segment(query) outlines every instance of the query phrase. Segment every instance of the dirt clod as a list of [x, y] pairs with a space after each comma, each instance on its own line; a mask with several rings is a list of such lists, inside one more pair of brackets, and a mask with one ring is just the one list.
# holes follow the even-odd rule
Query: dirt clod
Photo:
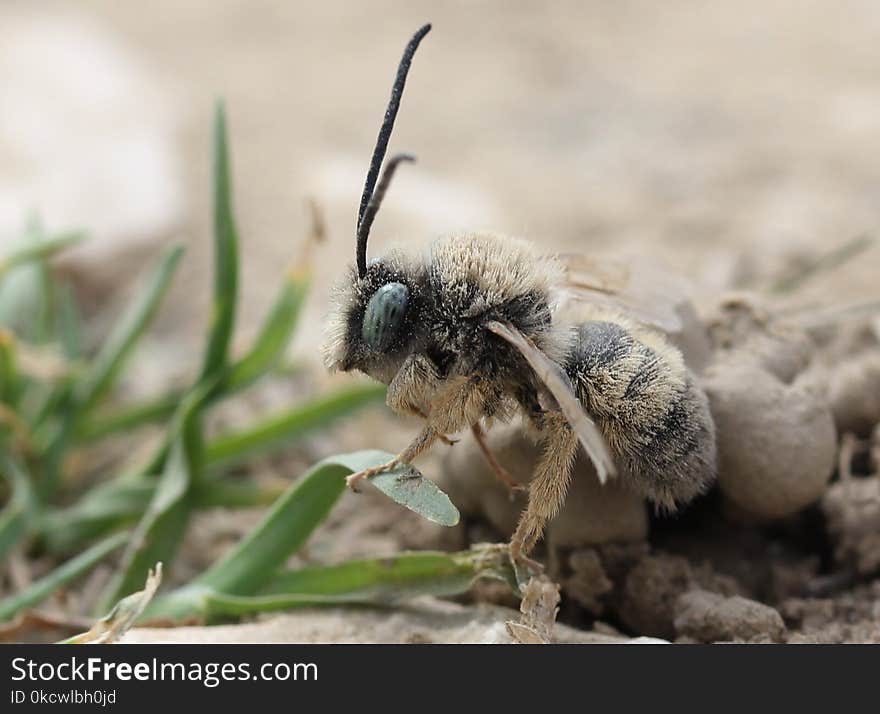
[[752, 361], [784, 383], [790, 383], [809, 366], [814, 349], [808, 335], [798, 327], [773, 319], [768, 308], [762, 305], [759, 297], [746, 293], [728, 295], [722, 298], [706, 317], [707, 328], [717, 357], [731, 358], [740, 361], [746, 358]]
[[730, 355], [715, 363], [708, 369], [704, 384], [716, 424], [718, 451], [718, 482], [722, 493], [741, 509], [760, 520], [781, 518], [795, 513], [821, 497], [834, 469], [837, 448], [834, 422], [825, 397], [811, 379], [799, 379], [789, 386], [749, 358]]
[[702, 590], [694, 590], [681, 595], [675, 603], [674, 627], [677, 635], [690, 638], [699, 642], [709, 643], [719, 641], [761, 641], [780, 642], [785, 632], [785, 626], [782, 618], [776, 610], [764, 604], [738, 596], [727, 597]]
[[857, 355], [834, 367], [829, 374], [829, 397], [837, 428], [841, 433], [850, 432], [860, 435], [868, 435], [880, 420], [880, 351], [870, 350]]
[[788, 642], [795, 643], [880, 643], [880, 580], [838, 594], [832, 598], [789, 599], [780, 606], [780, 611], [789, 628]]
[[715, 574], [708, 566], [693, 569], [688, 560], [682, 557], [659, 553], [644, 557], [628, 574], [624, 583], [619, 613], [624, 623], [634, 631], [648, 635], [670, 639], [675, 635], [676, 602], [681, 595], [696, 588], [703, 588], [729, 595], [737, 591], [736, 583], [729, 578]]
[[602, 598], [613, 590], [614, 584], [606, 573], [599, 555], [595, 548], [576, 550], [568, 555], [566, 561], [567, 568], [554, 577], [560, 582], [568, 597], [573, 599], [586, 610], [594, 614], [600, 614], [604, 609]]
[[839, 566], [853, 569], [862, 576], [869, 576], [880, 571], [880, 475], [866, 478], [853, 478], [833, 484], [826, 493], [822, 501], [822, 508], [828, 520], [828, 531], [834, 543], [834, 557]]

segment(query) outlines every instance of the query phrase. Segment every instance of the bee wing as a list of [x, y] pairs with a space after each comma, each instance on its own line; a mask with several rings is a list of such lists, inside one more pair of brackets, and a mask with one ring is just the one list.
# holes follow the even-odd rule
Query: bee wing
[[487, 324], [487, 329], [501, 337], [513, 346], [520, 352], [555, 399], [594, 465], [600, 482], [605, 483], [609, 476], [615, 476], [615, 467], [603, 436], [594, 422], [590, 418], [577, 398], [567, 377], [560, 367], [543, 353], [528, 337], [511, 326], [503, 323], [492, 321]]
[[660, 270], [655, 266], [642, 260], [635, 260], [625, 263], [608, 259], [597, 261], [582, 255], [568, 253], [555, 256], [565, 272], [562, 283], [556, 286], [557, 302], [560, 307], [579, 302], [587, 302], [615, 309], [646, 325], [659, 328], [668, 332], [679, 332], [682, 328], [682, 322], [679, 312], [680, 305], [689, 301], [681, 279]]

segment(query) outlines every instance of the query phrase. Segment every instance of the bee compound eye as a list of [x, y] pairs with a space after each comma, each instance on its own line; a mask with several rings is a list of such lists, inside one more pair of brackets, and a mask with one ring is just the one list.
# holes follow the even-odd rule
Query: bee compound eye
[[404, 323], [409, 301], [409, 290], [406, 285], [394, 282], [382, 286], [373, 295], [367, 304], [362, 325], [362, 337], [365, 343], [374, 350], [383, 351], [388, 349], [400, 331]]

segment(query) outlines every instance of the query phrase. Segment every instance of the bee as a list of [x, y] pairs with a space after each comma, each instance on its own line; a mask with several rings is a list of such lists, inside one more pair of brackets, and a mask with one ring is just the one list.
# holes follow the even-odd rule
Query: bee
[[524, 561], [564, 501], [575, 456], [581, 447], [586, 451], [601, 482], [619, 473], [626, 483], [668, 511], [704, 492], [715, 476], [715, 434], [707, 400], [680, 354], [659, 331], [590, 295], [609, 297], [608, 285], [590, 285], [564, 256], [545, 256], [525, 241], [487, 233], [460, 234], [435, 239], [421, 256], [397, 250], [368, 262], [366, 250], [371, 226], [397, 168], [414, 157], [404, 154], [394, 156], [382, 167], [413, 55], [431, 26], [426, 24], [412, 37], [403, 54], [365, 182], [357, 221], [356, 260], [337, 288], [324, 351], [325, 362], [330, 371], [359, 371], [387, 385], [387, 404], [397, 412], [421, 417], [425, 424], [413, 441], [390, 462], [348, 476], [348, 485], [355, 490], [359, 481], [410, 462], [448, 435], [469, 428], [500, 479], [509, 479], [486, 446], [482, 425], [521, 414], [543, 449], [528, 488], [528, 502], [509, 545], [512, 558]]

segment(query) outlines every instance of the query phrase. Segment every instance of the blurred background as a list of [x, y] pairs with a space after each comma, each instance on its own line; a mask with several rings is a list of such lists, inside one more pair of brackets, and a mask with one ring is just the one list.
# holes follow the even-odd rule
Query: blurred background
[[[772, 279], [784, 266], [876, 230], [880, 208], [880, 5], [869, 0], [698, 2], [692, 0], [597, 2], [349, 2], [325, 0], [319, 3], [216, 0], [75, 3], [6, 1], [0, 6], [0, 238], [4, 245], [17, 239], [29, 213], [38, 210], [49, 229], [84, 228], [93, 238], [67, 256], [67, 268], [90, 293], [93, 304], [115, 304], [150, 258], [168, 241], [184, 240], [189, 250], [159, 325], [186, 360], [187, 346], [199, 344], [208, 307], [210, 274], [209, 133], [213, 99], [225, 97], [230, 122], [243, 268], [240, 337], [252, 335], [308, 229], [306, 197], [313, 196], [327, 212], [328, 240], [316, 255], [319, 279], [295, 351], [315, 362], [328, 291], [345, 261], [353, 259], [355, 213], [367, 164], [401, 51], [410, 34], [426, 20], [435, 23], [414, 64], [391, 149], [412, 151], [420, 161], [401, 172], [372, 234], [373, 255], [394, 242], [417, 246], [439, 233], [483, 227], [528, 238], [544, 246], [597, 254], [654, 256], [707, 291]], [[810, 299], [877, 297], [877, 250], [810, 287]]]

